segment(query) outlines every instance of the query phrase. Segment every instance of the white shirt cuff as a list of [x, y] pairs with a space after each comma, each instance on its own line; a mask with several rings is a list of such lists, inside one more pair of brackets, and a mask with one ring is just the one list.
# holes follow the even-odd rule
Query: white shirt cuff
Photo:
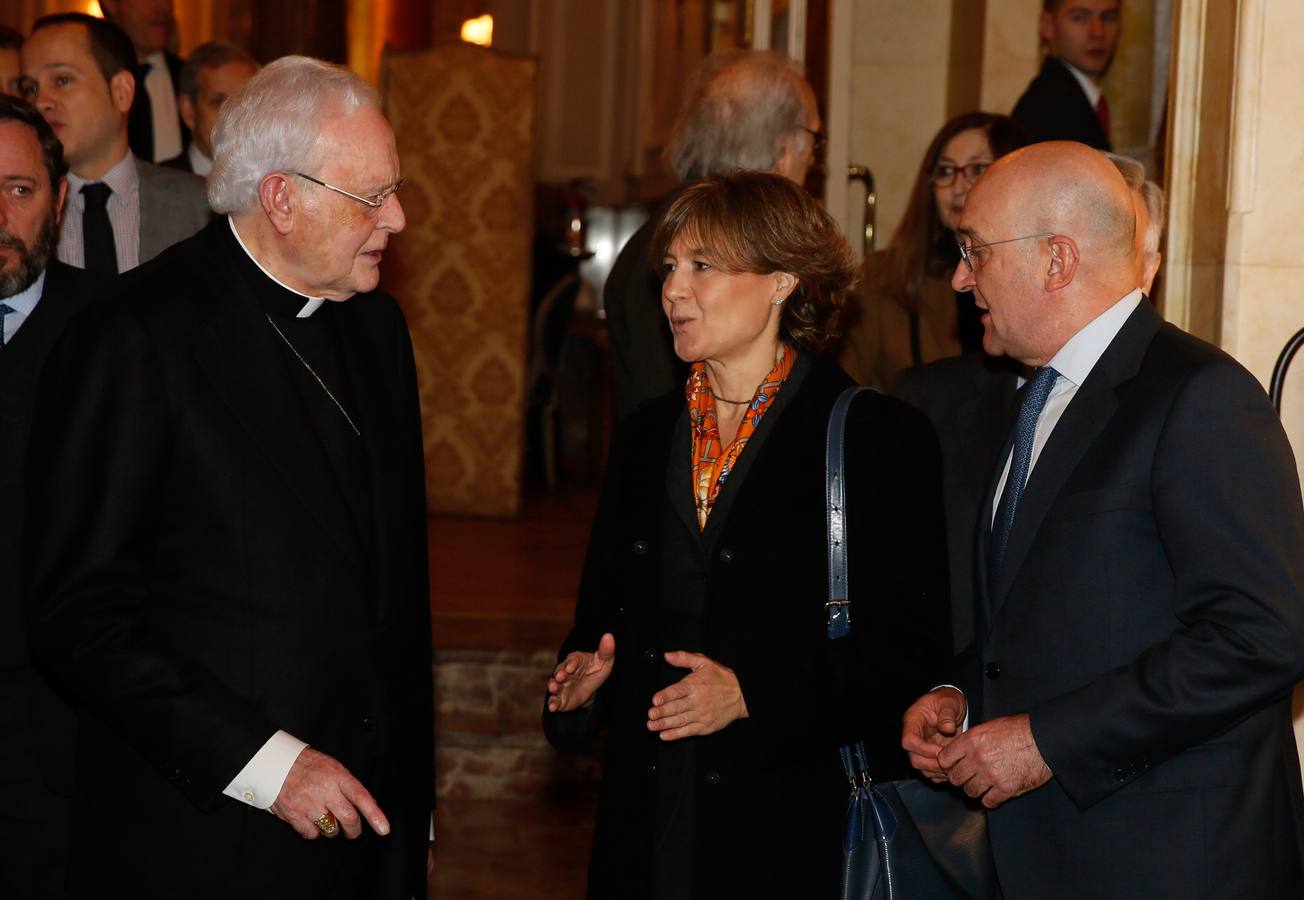
[[307, 744], [284, 731], [278, 730], [267, 741], [224, 790], [223, 794], [253, 807], [266, 810], [274, 803], [294, 762]]
[[[961, 733], [966, 732], [970, 726], [970, 719], [968, 706], [966, 697], [966, 712], [960, 729]], [[964, 691], [957, 686], [950, 684], [940, 684], [931, 689], [936, 690], [944, 687], [953, 689], [960, 693], [964, 696]]]

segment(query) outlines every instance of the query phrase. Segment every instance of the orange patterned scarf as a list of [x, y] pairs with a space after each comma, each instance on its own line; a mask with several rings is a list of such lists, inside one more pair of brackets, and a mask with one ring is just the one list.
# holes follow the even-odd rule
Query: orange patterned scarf
[[704, 362], [693, 362], [686, 390], [693, 445], [692, 475], [698, 526], [704, 530], [715, 501], [741, 453], [791, 371], [797, 355], [795, 350], [785, 344], [773, 368], [759, 386], [743, 417], [736, 435], [727, 449], [722, 447], [717, 419], [716, 404], [711, 392], [709, 379]]

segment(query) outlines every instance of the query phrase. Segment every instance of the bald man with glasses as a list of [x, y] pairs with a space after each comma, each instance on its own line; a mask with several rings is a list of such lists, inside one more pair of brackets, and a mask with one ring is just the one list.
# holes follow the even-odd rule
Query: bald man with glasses
[[1025, 366], [1020, 395], [978, 509], [975, 546], [976, 638], [968, 662], [952, 683], [920, 698], [906, 714], [902, 742], [919, 772], [987, 806], [992, 852], [1005, 899], [1228, 896], [1271, 900], [1304, 897], [1304, 795], [1291, 719], [1291, 690], [1304, 674], [1304, 513], [1295, 461], [1279, 421], [1258, 380], [1223, 352], [1162, 321], [1137, 284], [1148, 272], [1145, 206], [1110, 159], [1080, 143], [1033, 144], [995, 163], [973, 186], [958, 228], [963, 243], [952, 286], [974, 293], [983, 314], [984, 348]]

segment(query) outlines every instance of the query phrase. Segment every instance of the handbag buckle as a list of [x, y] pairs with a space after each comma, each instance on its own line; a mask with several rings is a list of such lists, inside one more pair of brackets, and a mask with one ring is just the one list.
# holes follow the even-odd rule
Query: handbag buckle
[[827, 637], [836, 640], [847, 636], [850, 632], [850, 600], [843, 598], [832, 598], [825, 603], [826, 611], [826, 629]]

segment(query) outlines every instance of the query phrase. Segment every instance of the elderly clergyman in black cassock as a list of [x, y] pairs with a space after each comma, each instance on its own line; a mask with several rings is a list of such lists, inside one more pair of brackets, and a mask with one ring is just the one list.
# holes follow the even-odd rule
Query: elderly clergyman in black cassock
[[73, 896], [395, 898], [424, 896], [433, 798], [431, 664], [421, 440], [414, 364], [407, 329], [394, 299], [375, 291], [385, 245], [405, 225], [395, 140], [370, 87], [343, 69], [300, 56], [269, 64], [226, 104], [216, 127], [209, 201], [220, 216], [199, 234], [122, 277], [71, 326], [52, 356], [34, 425], [29, 528], [32, 537], [29, 638], [35, 660], [80, 711], [70, 888]]

